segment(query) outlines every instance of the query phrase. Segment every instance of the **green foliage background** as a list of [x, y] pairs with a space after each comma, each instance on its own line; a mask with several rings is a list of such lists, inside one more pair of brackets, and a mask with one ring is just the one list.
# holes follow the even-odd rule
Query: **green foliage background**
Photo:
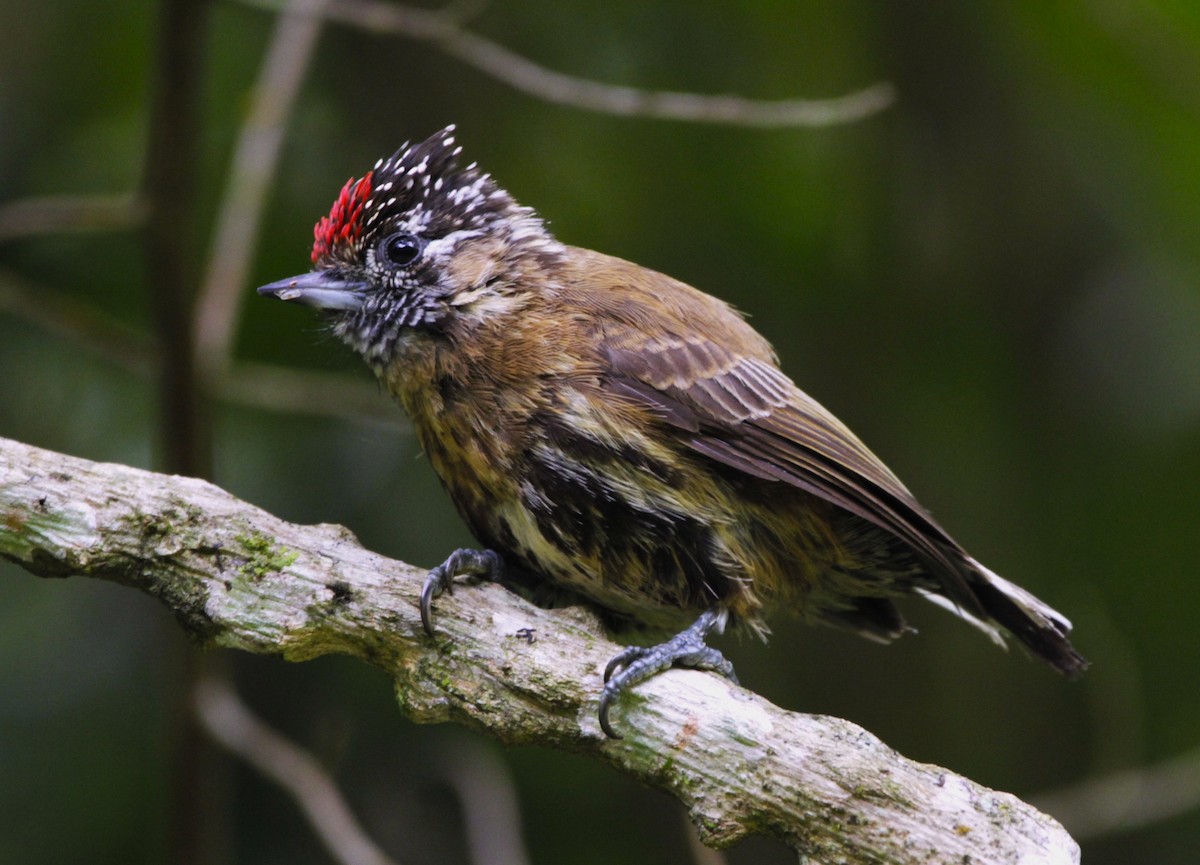
[[[942, 613], [909, 607], [920, 634], [888, 648], [781, 620], [769, 647], [726, 641], [744, 683], [786, 707], [853, 718], [901, 751], [1025, 797], [1122, 769], [1150, 766], [1200, 746], [1198, 480], [1200, 476], [1200, 6], [1189, 2], [717, 2], [495, 0], [471, 26], [554, 69], [621, 85], [774, 98], [835, 96], [887, 79], [899, 89], [897, 105], [870, 120], [826, 129], [762, 130], [615, 118], [537, 102], [420, 43], [328, 26], [293, 120], [264, 228], [254, 285], [306, 269], [311, 227], [344, 182], [402, 143], [456, 121], [466, 153], [547, 218], [560, 238], [657, 268], [736, 303], [777, 346], [787, 372], [858, 431], [976, 556], [1073, 616], [1079, 649], [1095, 663], [1085, 681], [1068, 685], [1015, 651], [1007, 657]], [[182, 638], [156, 603], [114, 586], [41, 581], [0, 563], [0, 862], [171, 862], [167, 833]], [[146, 140], [155, 8], [146, 2], [0, 2], [6, 46], [0, 57], [0, 203], [41, 195], [123, 193], [138, 187]], [[154, 386], [15, 313], [10, 297], [68, 296], [149, 333], [148, 285], [135, 231], [116, 231], [0, 239], [0, 435], [96, 459], [155, 465]], [[465, 862], [460, 812], [445, 779], [451, 755], [478, 746], [461, 730], [416, 727], [398, 718], [384, 676], [337, 658], [303, 665], [239, 656], [236, 679], [254, 709], [324, 759], [371, 831], [403, 863]], [[216, 419], [216, 482], [295, 522], [342, 522], [380, 552], [428, 565], [469, 540], [404, 426], [323, 420], [224, 406]], [[683, 862], [685, 825], [674, 802], [574, 757], [532, 749], [498, 752], [514, 776], [533, 862]], [[273, 16], [231, 0], [213, 6], [205, 70], [201, 225], [205, 243]], [[232, 762], [213, 774], [217, 862], [328, 863], [284, 794]], [[369, 376], [302, 311], [250, 298], [239, 333], [238, 359]], [[1196, 809], [1148, 825], [1083, 840], [1087, 863], [1194, 863], [1200, 835]], [[726, 854], [731, 863], [792, 862], [784, 849], [752, 841]]]

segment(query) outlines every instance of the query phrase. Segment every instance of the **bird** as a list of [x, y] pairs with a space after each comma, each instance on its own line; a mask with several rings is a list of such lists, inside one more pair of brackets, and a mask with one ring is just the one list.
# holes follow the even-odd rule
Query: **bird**
[[625, 260], [560, 242], [533, 209], [522, 205], [474, 162], [463, 166], [454, 125], [420, 142], [407, 143], [360, 178], [347, 180], [328, 214], [315, 224], [311, 271], [262, 286], [258, 294], [316, 309], [332, 334], [357, 353], [408, 414], [421, 447], [480, 548], [456, 550], [426, 577], [419, 602], [424, 629], [433, 635], [432, 601], [463, 575], [502, 581], [512, 576], [581, 598], [617, 623], [669, 637], [654, 645], [628, 645], [608, 663], [598, 704], [599, 725], [608, 737], [621, 738], [608, 716], [623, 692], [675, 665], [711, 671], [737, 682], [732, 664], [707, 640], [733, 626], [766, 638], [768, 616], [787, 611], [810, 623], [836, 625], [886, 643], [910, 631], [895, 601], [914, 594], [948, 609], [1003, 645], [1008, 635], [1070, 679], [1089, 666], [1067, 638], [1071, 621], [1023, 588], [997, 575], [967, 553], [853, 432], [781, 371], [774, 349], [731, 305], [675, 279]]

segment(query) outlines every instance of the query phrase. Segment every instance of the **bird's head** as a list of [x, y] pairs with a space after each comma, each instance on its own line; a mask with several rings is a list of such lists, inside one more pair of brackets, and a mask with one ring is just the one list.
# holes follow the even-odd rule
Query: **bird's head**
[[359, 179], [347, 181], [330, 212], [315, 225], [311, 272], [259, 287], [259, 294], [320, 309], [337, 335], [375, 365], [390, 359], [398, 341], [410, 332], [442, 330], [456, 316], [480, 316], [503, 309], [521, 289], [513, 277], [534, 261], [552, 260], [562, 249], [532, 210], [521, 206], [473, 163], [460, 169], [452, 125], [422, 142], [404, 146]]

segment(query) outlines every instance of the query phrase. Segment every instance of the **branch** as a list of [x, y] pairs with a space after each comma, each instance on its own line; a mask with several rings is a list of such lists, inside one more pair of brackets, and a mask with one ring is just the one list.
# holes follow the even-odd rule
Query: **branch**
[[[193, 699], [198, 719], [210, 737], [281, 787], [295, 801], [332, 857], [342, 865], [396, 865], [360, 826], [332, 778], [313, 757], [255, 716], [225, 677], [210, 675], [195, 685]], [[432, 754], [433, 762], [458, 798], [463, 815], [470, 862], [492, 865], [525, 865], [529, 861], [524, 847], [516, 791], [504, 763], [475, 737], [456, 737], [453, 747]], [[720, 856], [707, 848], [700, 848], [714, 856]]]
[[356, 423], [380, 425], [392, 428], [406, 435], [411, 431], [404, 414], [389, 400], [381, 399], [379, 386], [368, 377], [344, 373], [301, 370], [286, 366], [239, 361], [234, 363], [214, 385], [216, 397], [223, 402], [299, 416], [327, 417]]
[[721, 848], [753, 832], [777, 839], [817, 862], [1079, 863], [1078, 847], [1057, 823], [1009, 794], [994, 792], [945, 770], [907, 760], [858, 726], [835, 718], [787, 712], [715, 675], [674, 670], [643, 683], [614, 709], [625, 740], [608, 741], [598, 728], [596, 708], [603, 665], [620, 648], [607, 640], [594, 615], [581, 608], [550, 611], [535, 607], [495, 584], [466, 587], [438, 601], [438, 636], [431, 640], [422, 633], [417, 604], [424, 570], [365, 551], [347, 529], [332, 525], [300, 526], [283, 521], [203, 481], [83, 460], [0, 439], [0, 554], [42, 577], [87, 576], [126, 584], [159, 598], [198, 642], [303, 661], [333, 652], [353, 655], [391, 674], [402, 714], [419, 723], [454, 721], [483, 731], [505, 743], [537, 743], [592, 756], [649, 785], [669, 791], [686, 805], [704, 843]]
[[206, 732], [221, 745], [247, 762], [290, 794], [303, 811], [314, 831], [333, 857], [344, 865], [396, 865], [365, 833], [347, 806], [335, 784], [312, 757], [272, 730], [250, 712], [227, 682], [211, 677], [198, 683], [193, 694], [197, 714]]
[[197, 363], [211, 386], [229, 367], [241, 306], [262, 220], [262, 211], [274, 180], [285, 130], [320, 32], [326, 0], [290, 0], [279, 15], [251, 97], [249, 109], [241, 129], [218, 214], [205, 277], [197, 299], [194, 326]]
[[[736, 96], [648, 90], [602, 83], [553, 71], [462, 27], [460, 14], [452, 6], [441, 12], [376, 0], [336, 0], [325, 13], [328, 19], [378, 33], [396, 34], [435, 44], [448, 54], [515, 89], [547, 102], [613, 115], [751, 127], [820, 127], [856, 121], [880, 112], [895, 101], [895, 89], [890, 83], [880, 82], [859, 91], [829, 99], [754, 100]], [[275, 10], [280, 8], [279, 0], [242, 0], [249, 5]]]
[[478, 738], [463, 735], [454, 737], [449, 747], [442, 747], [433, 753], [432, 762], [438, 777], [449, 785], [457, 797], [462, 814], [469, 862], [481, 865], [528, 865], [529, 859], [522, 834], [522, 823], [516, 789], [506, 763], [495, 753], [495, 748], [483, 744]]
[[125, 230], [139, 226], [143, 221], [146, 212], [143, 204], [132, 195], [63, 195], [34, 197], [7, 202], [0, 206], [0, 241], [24, 237], [72, 232], [96, 232]]
[[1058, 814], [1071, 826], [1077, 837], [1090, 838], [1139, 828], [1166, 820], [1194, 810], [1200, 805], [1200, 747], [1196, 747], [1151, 766], [1116, 772], [1040, 795], [1038, 802]]
[[160, 367], [160, 357], [152, 340], [144, 333], [107, 314], [96, 306], [46, 285], [31, 282], [13, 272], [0, 268], [0, 313], [12, 315], [72, 344], [72, 348], [82, 349], [131, 374], [146, 378], [155, 377]]
[[[224, 403], [302, 416], [328, 417], [363, 424], [383, 425], [408, 433], [405, 417], [387, 400], [379, 399], [379, 386], [367, 376], [312, 370], [243, 361], [230, 365], [211, 385], [212, 397]], [[45, 284], [31, 282], [0, 267], [0, 314], [11, 314], [128, 373], [149, 380], [158, 374], [161, 358], [149, 335], [110, 316], [95, 306]]]

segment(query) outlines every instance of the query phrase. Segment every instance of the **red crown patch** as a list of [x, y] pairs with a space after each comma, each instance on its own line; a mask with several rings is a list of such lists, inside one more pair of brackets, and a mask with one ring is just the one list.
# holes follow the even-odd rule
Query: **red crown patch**
[[363, 228], [361, 218], [364, 206], [372, 191], [372, 171], [359, 180], [349, 179], [342, 189], [328, 216], [322, 217], [314, 227], [314, 243], [311, 256], [314, 264], [333, 253], [338, 247], [353, 245], [361, 236]]

